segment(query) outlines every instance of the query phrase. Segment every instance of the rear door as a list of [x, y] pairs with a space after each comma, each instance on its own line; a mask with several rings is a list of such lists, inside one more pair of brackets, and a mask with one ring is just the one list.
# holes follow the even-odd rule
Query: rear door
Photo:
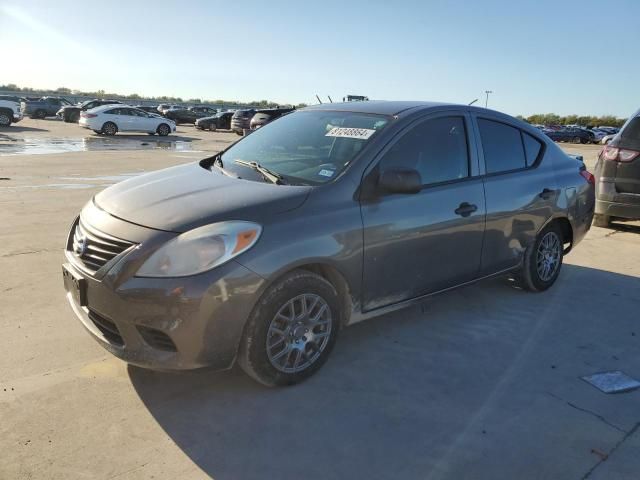
[[496, 117], [489, 114], [474, 114], [481, 164], [485, 174], [486, 216], [486, 227], [482, 255], [481, 271], [484, 276], [519, 266], [525, 249], [535, 238], [537, 233], [551, 216], [559, 192], [552, 164], [544, 161], [544, 143], [533, 135], [521, 130], [501, 117]]
[[119, 131], [131, 131], [132, 127], [132, 119], [131, 108], [122, 107], [113, 110], [117, 113], [114, 116], [114, 120], [117, 126]]
[[373, 199], [360, 201], [364, 229], [363, 310], [370, 310], [406, 300], [466, 282], [477, 277], [479, 273], [485, 215], [484, 185], [478, 174], [478, 164], [471, 132], [469, 117], [463, 112], [454, 111], [430, 116], [413, 124], [383, 151], [379, 160], [366, 175], [365, 182], [377, 179], [380, 172], [390, 168], [405, 168], [417, 170], [422, 177], [423, 187], [418, 194], [376, 194]]

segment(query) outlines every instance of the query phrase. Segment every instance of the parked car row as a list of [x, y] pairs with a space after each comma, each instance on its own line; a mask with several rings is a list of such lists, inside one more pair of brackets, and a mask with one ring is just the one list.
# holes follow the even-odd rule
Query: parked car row
[[532, 125], [541, 130], [556, 142], [588, 143], [607, 144], [615, 135], [619, 130], [618, 128], [605, 126], [590, 128], [577, 125], [552, 125], [548, 126], [540, 125]]

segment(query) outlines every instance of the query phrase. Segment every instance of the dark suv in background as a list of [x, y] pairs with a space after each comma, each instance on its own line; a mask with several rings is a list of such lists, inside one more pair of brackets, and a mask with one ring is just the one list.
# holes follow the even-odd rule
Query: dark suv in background
[[256, 113], [256, 109], [245, 109], [243, 110], [237, 110], [232, 117], [231, 122], [231, 130], [239, 135], [243, 135], [244, 131], [250, 129], [250, 124], [251, 120]]
[[595, 167], [596, 185], [596, 201], [594, 222], [595, 226], [608, 227], [612, 218], [629, 219], [640, 219], [640, 109], [634, 115], [630, 117], [616, 136], [601, 151]]
[[86, 101], [78, 105], [65, 105], [57, 111], [56, 115], [61, 118], [64, 122], [71, 123], [76, 123], [79, 121], [81, 112], [86, 111], [99, 106], [111, 104], [119, 104], [123, 103], [117, 100], [99, 99]]
[[292, 107], [288, 108], [278, 108], [272, 109], [258, 110], [255, 114], [251, 119], [250, 124], [250, 129], [253, 130], [257, 129], [278, 118], [285, 114], [292, 112], [295, 108]]

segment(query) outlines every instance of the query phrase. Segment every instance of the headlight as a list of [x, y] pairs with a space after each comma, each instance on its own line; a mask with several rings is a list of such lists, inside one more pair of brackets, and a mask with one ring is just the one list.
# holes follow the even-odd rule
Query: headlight
[[229, 221], [207, 225], [194, 229], [182, 234], [171, 240], [161, 247], [148, 258], [137, 272], [136, 277], [176, 277], [194, 275], [214, 268], [226, 262], [249, 249], [257, 242], [262, 230], [261, 226], [255, 223], [242, 221]]

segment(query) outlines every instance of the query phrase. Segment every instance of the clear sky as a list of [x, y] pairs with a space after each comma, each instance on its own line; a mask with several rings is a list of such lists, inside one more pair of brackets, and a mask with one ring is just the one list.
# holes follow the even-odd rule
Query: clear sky
[[640, 0], [582, 0], [350, 1], [196, 0], [100, 0], [0, 0], [0, 84], [13, 83], [23, 86], [50, 88], [62, 87], [128, 93], [246, 101], [265, 99], [286, 103], [315, 103], [315, 93], [337, 99], [349, 93], [367, 95], [373, 99], [437, 100], [467, 103], [477, 97], [484, 104], [484, 90], [493, 90], [488, 106], [514, 115], [546, 112], [627, 116], [640, 107]]

